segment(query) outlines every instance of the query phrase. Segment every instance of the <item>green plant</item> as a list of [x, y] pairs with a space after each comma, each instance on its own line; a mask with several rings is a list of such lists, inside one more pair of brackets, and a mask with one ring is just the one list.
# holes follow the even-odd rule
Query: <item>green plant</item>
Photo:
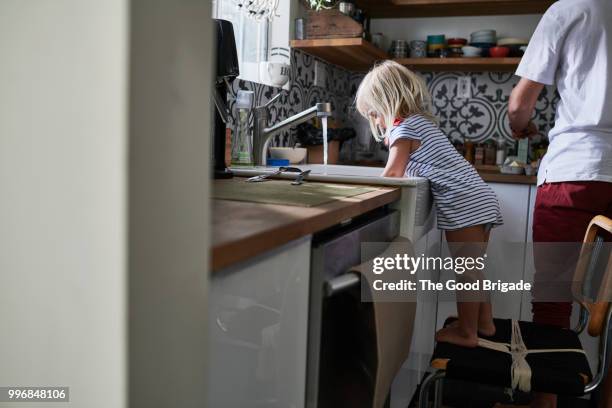
[[336, 2], [336, 0], [308, 0], [308, 3], [311, 8], [317, 11], [319, 11], [323, 9], [326, 9], [333, 8]]

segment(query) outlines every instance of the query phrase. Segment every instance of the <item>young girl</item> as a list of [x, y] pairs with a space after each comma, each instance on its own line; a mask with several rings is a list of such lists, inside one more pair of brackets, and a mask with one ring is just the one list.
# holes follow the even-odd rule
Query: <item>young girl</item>
[[[469, 256], [479, 256], [483, 254], [488, 241], [490, 228], [503, 223], [497, 197], [490, 187], [485, 184], [476, 171], [456, 150], [439, 128], [435, 125], [433, 116], [429, 111], [430, 96], [424, 83], [418, 76], [403, 66], [392, 61], [386, 61], [373, 68], [363, 80], [357, 92], [356, 103], [358, 111], [369, 120], [375, 138], [379, 141], [384, 140], [389, 148], [389, 158], [382, 175], [389, 177], [420, 176], [428, 179], [436, 206], [438, 227], [445, 231], [446, 240], [452, 248], [468, 248]], [[436, 335], [436, 340], [475, 348], [478, 343], [478, 333], [489, 337], [495, 333], [490, 302], [457, 301], [458, 323], [441, 329]], [[454, 257], [462, 250], [451, 249]], [[473, 248], [478, 248], [479, 255], [474, 252]]]

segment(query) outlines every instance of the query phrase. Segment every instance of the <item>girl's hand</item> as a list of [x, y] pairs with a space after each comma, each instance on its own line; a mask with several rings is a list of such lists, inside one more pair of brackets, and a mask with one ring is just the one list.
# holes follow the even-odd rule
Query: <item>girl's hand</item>
[[388, 136], [386, 136], [385, 138], [384, 136], [383, 142], [386, 147], [390, 146], [389, 145], [389, 143]]

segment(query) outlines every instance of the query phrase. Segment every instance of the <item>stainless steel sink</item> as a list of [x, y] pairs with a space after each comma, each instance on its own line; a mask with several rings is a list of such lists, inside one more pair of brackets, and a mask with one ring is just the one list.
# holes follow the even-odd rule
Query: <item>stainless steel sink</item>
[[[381, 177], [382, 168], [374, 167], [337, 165], [307, 164], [294, 166], [302, 170], [311, 170], [306, 180], [337, 182], [354, 183], [376, 185], [403, 186], [417, 186], [424, 183], [427, 184], [427, 179], [416, 177], [399, 178], [393, 177]], [[275, 172], [278, 167], [255, 166], [257, 167], [232, 167], [230, 171], [239, 176], [251, 176]], [[283, 173], [277, 177], [290, 179], [295, 178], [295, 173]]]

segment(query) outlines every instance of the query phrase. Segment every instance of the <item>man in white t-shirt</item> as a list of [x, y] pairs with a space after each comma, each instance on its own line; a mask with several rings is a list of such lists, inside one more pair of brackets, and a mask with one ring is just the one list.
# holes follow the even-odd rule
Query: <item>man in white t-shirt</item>
[[[582, 242], [589, 221], [598, 214], [612, 218], [612, 0], [560, 0], [553, 4], [542, 17], [516, 72], [522, 78], [513, 91], [509, 103], [510, 126], [514, 137], [521, 138], [537, 133], [530, 120], [539, 95], [545, 85], [555, 85], [560, 96], [556, 112], [555, 124], [548, 134], [550, 144], [540, 166], [538, 176], [538, 189], [533, 218], [533, 242]], [[560, 251], [561, 261], [539, 256], [536, 248], [535, 256], [536, 274], [534, 299], [538, 300], [538, 283], [549, 288], [560, 281], [567, 281], [573, 271], [578, 254]], [[542, 301], [533, 303], [534, 322], [570, 327], [571, 302], [546, 301], [545, 296], [539, 296]], [[540, 406], [556, 406], [556, 397], [540, 395], [536, 403]], [[612, 406], [612, 381], [609, 376], [606, 386], [608, 390], [603, 392], [606, 406]], [[566, 271], [559, 271], [559, 263], [568, 267]], [[557, 266], [547, 267], [547, 262]]]

